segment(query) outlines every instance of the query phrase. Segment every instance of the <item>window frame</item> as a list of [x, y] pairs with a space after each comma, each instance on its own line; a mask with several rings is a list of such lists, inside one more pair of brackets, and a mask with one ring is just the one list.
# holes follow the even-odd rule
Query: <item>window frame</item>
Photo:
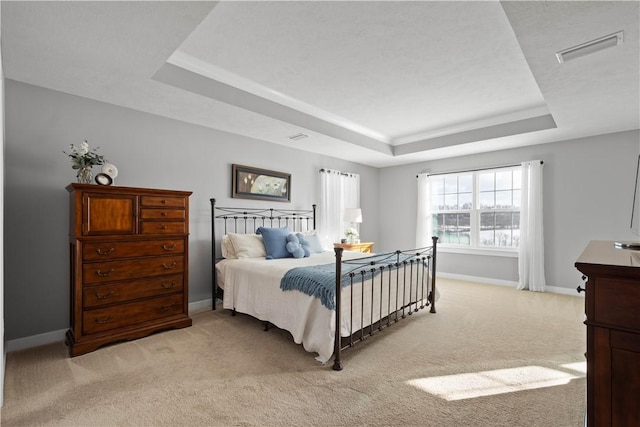
[[[492, 212], [498, 213], [503, 212], [516, 213], [521, 216], [521, 202], [519, 208], [480, 208], [480, 175], [487, 172], [495, 173], [506, 171], [522, 171], [522, 167], [518, 165], [513, 166], [490, 168], [478, 170], [436, 174], [439, 176], [452, 176], [471, 175], [472, 183], [472, 206], [471, 210], [465, 210], [461, 209], [453, 210], [442, 210], [429, 212], [430, 218], [433, 214], [470, 213], [470, 229], [469, 233], [470, 241], [469, 245], [462, 245], [441, 241], [438, 246], [443, 252], [481, 255], [513, 257], [517, 257], [519, 252], [519, 246], [484, 246], [480, 245], [481, 226], [481, 213]], [[431, 200], [434, 196], [432, 182], [429, 186], [430, 196]], [[514, 188], [513, 181], [512, 181], [510, 190], [522, 190], [519, 186]], [[494, 193], [500, 189], [494, 188]]]

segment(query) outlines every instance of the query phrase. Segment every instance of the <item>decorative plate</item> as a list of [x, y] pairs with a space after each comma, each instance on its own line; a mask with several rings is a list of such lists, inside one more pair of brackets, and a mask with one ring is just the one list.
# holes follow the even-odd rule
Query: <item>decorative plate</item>
[[103, 165], [102, 169], [102, 173], [103, 173], [109, 176], [113, 179], [113, 178], [117, 177], [118, 173], [118, 170], [116, 166], [112, 164], [108, 163]]

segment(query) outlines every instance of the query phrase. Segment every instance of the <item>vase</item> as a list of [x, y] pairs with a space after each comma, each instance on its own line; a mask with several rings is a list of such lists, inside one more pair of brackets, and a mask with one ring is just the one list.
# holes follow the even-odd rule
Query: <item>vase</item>
[[86, 166], [80, 168], [77, 173], [77, 182], [83, 184], [88, 184], [92, 183], [92, 167], [90, 166]]

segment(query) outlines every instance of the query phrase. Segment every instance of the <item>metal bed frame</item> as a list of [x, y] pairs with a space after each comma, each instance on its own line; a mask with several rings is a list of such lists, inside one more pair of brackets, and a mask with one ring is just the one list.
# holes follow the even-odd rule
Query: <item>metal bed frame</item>
[[[431, 313], [435, 313], [437, 237], [432, 237], [432, 246], [422, 248], [389, 252], [355, 259], [343, 260], [343, 248], [334, 248], [336, 274], [335, 311], [334, 370], [343, 370], [342, 351], [359, 343], [397, 322], [429, 306]], [[253, 233], [257, 227], [289, 227], [294, 232], [314, 230], [316, 226], [316, 204], [310, 210], [292, 209], [228, 207], [217, 207], [212, 197], [211, 201], [212, 233], [212, 309], [216, 311], [216, 300], [223, 297], [223, 291], [218, 285], [215, 263], [222, 258], [217, 256], [216, 243], [216, 222], [223, 222], [223, 234], [232, 233]], [[349, 337], [341, 337], [342, 303], [343, 281], [347, 279], [351, 294], [350, 316], [353, 320], [354, 303], [360, 303], [360, 321], [361, 329], [354, 331], [352, 324]], [[367, 275], [372, 279], [371, 299], [366, 301], [364, 289], [359, 301], [354, 301], [353, 285], [366, 279]], [[382, 293], [385, 289], [388, 293], [386, 316], [382, 317], [383, 308]], [[379, 304], [381, 319], [373, 321], [374, 304]], [[365, 304], [370, 305], [371, 319], [363, 319]], [[391, 289], [395, 286], [396, 308], [392, 310]], [[379, 287], [380, 295], [379, 301], [374, 301], [373, 286]], [[402, 304], [397, 298], [402, 288]], [[268, 322], [264, 328], [268, 330]]]

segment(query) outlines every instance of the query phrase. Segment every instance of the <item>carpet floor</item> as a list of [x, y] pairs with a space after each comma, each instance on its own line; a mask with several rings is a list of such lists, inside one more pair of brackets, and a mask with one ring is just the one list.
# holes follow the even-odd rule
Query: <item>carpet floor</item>
[[2, 426], [439, 426], [582, 427], [585, 408], [585, 353], [584, 298], [561, 295], [520, 291], [504, 287], [441, 279], [437, 315], [424, 310], [393, 326], [343, 354], [344, 371], [337, 372], [318, 362], [284, 331], [274, 328], [265, 333], [260, 322], [246, 315], [231, 316], [227, 310], [193, 312], [193, 327], [160, 333], [134, 341], [116, 344], [71, 359], [63, 342], [7, 354]]

